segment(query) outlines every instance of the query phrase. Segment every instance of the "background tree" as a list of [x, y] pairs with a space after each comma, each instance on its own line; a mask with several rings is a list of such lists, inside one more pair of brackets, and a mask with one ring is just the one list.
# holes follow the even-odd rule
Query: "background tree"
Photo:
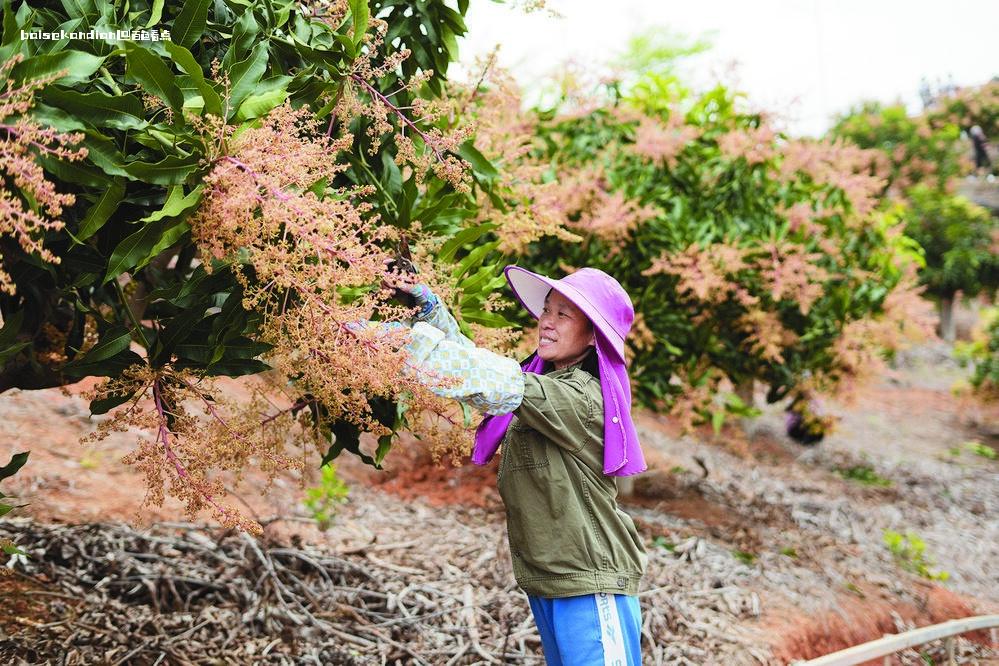
[[995, 293], [995, 266], [989, 251], [994, 220], [990, 219], [987, 211], [955, 194], [957, 178], [969, 170], [966, 142], [961, 137], [961, 122], [966, 122], [959, 111], [967, 101], [950, 100], [955, 111], [926, 113], [910, 117], [903, 106], [883, 106], [875, 102], [865, 103], [840, 118], [831, 130], [831, 136], [847, 139], [860, 146], [881, 151], [888, 166], [887, 196], [893, 200], [910, 201], [904, 212], [907, 235], [917, 239], [926, 251], [926, 269], [920, 273], [920, 281], [939, 302], [940, 336], [949, 341], [954, 339], [953, 310], [954, 296], [959, 291], [971, 296], [984, 290]]
[[875, 177], [880, 154], [841, 144], [788, 140], [771, 127], [763, 114], [740, 111], [737, 96], [721, 85], [672, 106], [642, 91], [676, 88], [676, 80], [657, 81], [655, 72], [638, 77], [635, 96], [617, 86], [580, 104], [578, 95], [556, 108], [538, 111], [540, 148], [570, 229], [584, 238], [574, 246], [543, 239], [527, 247], [521, 262], [535, 270], [556, 273], [587, 265], [603, 268], [620, 279], [635, 301], [637, 316], [630, 348], [635, 394], [638, 403], [671, 411], [687, 425], [708, 420], [719, 426], [727, 413], [746, 414], [751, 393], [743, 389], [741, 399], [731, 392], [757, 379], [769, 385], [768, 400], [847, 391], [864, 374], [877, 370], [882, 352], [899, 346], [905, 336], [926, 334], [926, 316], [913, 279], [918, 260], [915, 244], [901, 233], [899, 217], [875, 209], [884, 181]]

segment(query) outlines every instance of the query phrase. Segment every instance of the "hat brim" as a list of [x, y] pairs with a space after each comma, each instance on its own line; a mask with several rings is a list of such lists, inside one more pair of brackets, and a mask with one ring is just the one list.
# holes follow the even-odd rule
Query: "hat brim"
[[505, 277], [518, 300], [535, 319], [539, 319], [544, 307], [544, 302], [549, 290], [554, 289], [567, 298], [586, 315], [622, 362], [624, 362], [624, 340], [606, 320], [603, 314], [593, 306], [581, 292], [572, 286], [532, 272], [514, 265], [509, 265], [504, 270]]

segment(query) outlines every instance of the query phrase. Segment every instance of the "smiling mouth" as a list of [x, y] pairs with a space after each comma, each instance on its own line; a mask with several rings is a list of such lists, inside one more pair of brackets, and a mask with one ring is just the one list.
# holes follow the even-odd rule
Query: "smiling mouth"
[[544, 336], [542, 336], [539, 341], [539, 345], [543, 346], [545, 345], [552, 344], [556, 341], [554, 339]]

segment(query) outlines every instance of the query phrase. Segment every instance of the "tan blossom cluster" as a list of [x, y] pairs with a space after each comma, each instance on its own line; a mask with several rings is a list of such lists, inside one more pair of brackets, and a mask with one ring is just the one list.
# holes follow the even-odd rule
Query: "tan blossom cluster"
[[155, 95], [145, 92], [141, 86], [137, 86], [135, 90], [140, 93], [141, 100], [145, 109], [151, 112], [157, 112], [162, 111], [164, 116], [164, 122], [171, 125], [173, 121], [173, 109], [168, 106], [161, 98]]
[[757, 302], [744, 288], [732, 281], [727, 277], [750, 267], [746, 260], [747, 250], [727, 243], [715, 243], [704, 249], [694, 242], [681, 252], [670, 254], [666, 253], [651, 262], [650, 266], [641, 273], [647, 276], [662, 274], [674, 275], [679, 278], [676, 289], [680, 296], [707, 303], [722, 303], [730, 298], [730, 293], [734, 293], [738, 299], [748, 305]]
[[652, 206], [644, 205], [626, 197], [623, 192], [614, 190], [603, 174], [598, 159], [591, 164], [567, 169], [561, 172], [557, 181], [543, 191], [534, 204], [547, 211], [556, 219], [561, 218], [568, 234], [557, 231], [553, 234], [565, 240], [576, 241], [597, 238], [609, 245], [609, 256], [613, 256], [623, 250], [633, 231], [640, 225], [658, 215], [659, 211]]
[[627, 344], [625, 349], [626, 361], [629, 366], [635, 355], [643, 351], [650, 351], [655, 347], [656, 341], [655, 335], [645, 322], [644, 314], [637, 310], [627, 340]]
[[823, 258], [823, 253], [807, 252], [803, 245], [788, 242], [779, 244], [770, 242], [764, 249], [766, 253], [756, 263], [771, 298], [776, 303], [786, 298], [794, 300], [802, 314], [808, 315], [812, 305], [823, 293], [823, 283], [831, 277], [831, 273], [817, 263]]
[[885, 298], [881, 313], [846, 323], [832, 347], [834, 362], [829, 370], [817, 373], [801, 388], [811, 394], [824, 394], [849, 402], [856, 398], [856, 389], [865, 382], [882, 373], [887, 368], [882, 354], [887, 350], [905, 349], [910, 344], [937, 338], [935, 331], [936, 319], [934, 304], [920, 295], [927, 287], [918, 285], [915, 265], [908, 264], [902, 280]]
[[[678, 277], [676, 290], [681, 297], [707, 304], [719, 305], [732, 299], [746, 310], [738, 318], [737, 325], [748, 334], [747, 343], [751, 351], [771, 361], [783, 362], [782, 349], [795, 345], [797, 336], [783, 325], [776, 310], [762, 306], [760, 297], [750, 292], [736, 274], [747, 269], [759, 277], [773, 307], [782, 300], [792, 302], [806, 315], [816, 300], [822, 296], [824, 284], [832, 275], [818, 264], [822, 254], [808, 251], [802, 244], [790, 242], [770, 243], [754, 248], [739, 247], [729, 243], [716, 243], [704, 248], [692, 243], [684, 252], [664, 255], [654, 260], [644, 275], [667, 274]], [[707, 307], [693, 317], [694, 323], [708, 323], [713, 309]]]
[[749, 165], [761, 164], [773, 158], [776, 154], [776, 148], [774, 142], [776, 135], [773, 129], [765, 125], [757, 128], [734, 129], [727, 132], [718, 137], [717, 142], [722, 153], [731, 159], [744, 158]]
[[964, 86], [949, 94], [941, 97], [934, 101], [927, 113], [931, 126], [938, 127], [948, 124], [963, 127], [976, 124], [981, 126], [987, 137], [993, 140], [999, 135], [999, 82], [994, 79], [979, 86]]
[[554, 236], [569, 242], [578, 242], [581, 238], [566, 229], [567, 214], [560, 198], [562, 188], [560, 182], [544, 182], [548, 165], [533, 157], [537, 120], [533, 115], [522, 112], [521, 90], [509, 74], [495, 65], [496, 51], [479, 61], [480, 73], [476, 81], [468, 86], [456, 86], [452, 101], [452, 111], [458, 118], [472, 112], [476, 124], [475, 147], [497, 168], [499, 175], [494, 187], [506, 205], [500, 210], [487, 193], [480, 190], [477, 194], [478, 222], [490, 221], [497, 224], [496, 234], [501, 244], [499, 250], [506, 254], [521, 253], [530, 243], [546, 236]]
[[334, 32], [340, 28], [350, 9], [349, 0], [299, 0], [299, 6], [305, 15], [318, 19], [328, 25]]
[[[371, 192], [364, 188], [333, 189], [328, 184], [347, 167], [339, 158], [352, 144], [351, 136], [335, 137], [325, 133], [307, 107], [295, 111], [287, 102], [235, 137], [221, 120], [209, 118], [197, 125], [212, 157], [212, 168], [203, 180], [203, 203], [189, 221], [206, 270], [213, 270], [213, 259], [228, 263], [243, 287], [242, 306], [262, 314], [259, 339], [274, 345], [264, 358], [272, 367], [266, 389], [255, 389], [250, 400], [230, 401], [209, 380], [167, 366], [154, 370], [140, 364], [100, 386], [91, 397], [99, 399], [123, 393], [135, 394], [127, 407], [118, 408], [93, 436], [97, 440], [110, 432], [135, 427], [156, 433], [125, 459], [144, 471], [149, 489], [148, 502], [161, 503], [167, 493], [182, 499], [190, 515], [208, 507], [222, 523], [258, 532], [258, 525], [224, 502], [226, 473], [238, 481], [244, 469], [255, 462], [270, 479], [282, 470], [302, 467], [310, 456], [323, 455], [330, 444], [327, 427], [338, 421], [349, 421], [376, 437], [391, 432], [373, 417], [367, 399], [375, 397], [405, 401], [414, 431], [436, 452], [468, 453], [475, 428], [448, 402], [402, 371], [410, 359], [402, 347], [408, 336], [405, 330], [389, 332], [351, 328], [348, 323], [365, 319], [395, 320], [412, 315], [412, 309], [392, 304], [384, 281], [393, 279], [385, 264], [392, 256], [381, 248], [397, 235], [396, 229], [378, 222], [364, 198]], [[420, 277], [446, 294], [445, 277], [426, 273]], [[301, 458], [291, 458], [283, 452], [291, 442], [301, 446]], [[415, 254], [419, 261], [426, 249], [418, 240]], [[456, 380], [442, 377], [436, 381], [444, 387]], [[152, 408], [138, 409], [138, 404], [152, 401]]]
[[673, 108], [670, 113], [665, 125], [656, 119], [643, 116], [636, 130], [635, 141], [632, 151], [639, 156], [644, 157], [655, 163], [666, 163], [670, 169], [675, 169], [677, 162], [677, 157], [689, 143], [701, 136], [702, 130], [695, 126], [686, 124], [682, 112], [677, 108]]
[[746, 344], [749, 350], [767, 361], [780, 364], [784, 362], [783, 350], [791, 347], [798, 342], [798, 335], [784, 326], [778, 313], [774, 311], [757, 308], [743, 313], [737, 320], [738, 327], [747, 334]]
[[724, 372], [710, 364], [710, 359], [702, 356], [697, 362], [695, 367], [681, 369], [680, 374], [672, 375], [670, 383], [679, 387], [679, 392], [675, 394], [668, 407], [667, 415], [675, 419], [683, 433], [692, 431], [700, 416], [713, 405], [714, 399], [726, 378]]
[[373, 317], [389, 322], [413, 314], [408, 308], [388, 303], [388, 290], [372, 290], [348, 302], [340, 290], [381, 283], [386, 276], [386, 262], [392, 258], [380, 245], [391, 231], [370, 214], [371, 206], [360, 199], [369, 191], [361, 189], [330, 191], [321, 197], [308, 189], [317, 182], [328, 182], [347, 166], [336, 157], [351, 146], [351, 136], [332, 138], [322, 132], [306, 107], [295, 111], [287, 103], [271, 112], [260, 126], [243, 131], [205, 179], [204, 201], [191, 221], [192, 233], [208, 263], [213, 258], [230, 258], [244, 252], [255, 271], [252, 283], [238, 272], [245, 288], [244, 305], [264, 314], [263, 339], [275, 346], [267, 360], [285, 376], [295, 377], [337, 417], [343, 417], [378, 435], [388, 432], [371, 418], [367, 396], [397, 396], [404, 391], [414, 392], [425, 404], [437, 405], [419, 383], [399, 377], [407, 354], [400, 348], [403, 335], [379, 336], [376, 331], [351, 332], [346, 323]]
[[[86, 148], [70, 149], [84, 139], [83, 133], [66, 134], [40, 125], [30, 118], [29, 111], [34, 106], [34, 93], [66, 73], [63, 71], [41, 78], [17, 84], [10, 78], [10, 72], [24, 57], [20, 54], [16, 54], [0, 67], [0, 80], [5, 80], [5, 89], [0, 95], [0, 172], [18, 188], [32, 198], [36, 204], [34, 208], [26, 206], [20, 195], [0, 183], [0, 236], [12, 236], [25, 253], [37, 255], [41, 260], [56, 264], [61, 260], [44, 246], [42, 237], [46, 231], [63, 229], [64, 223], [60, 218], [64, 208], [75, 204], [75, 195], [56, 192], [54, 184], [47, 179], [42, 168], [36, 161], [36, 155], [44, 155], [57, 159], [72, 161], [83, 159], [87, 154]], [[0, 254], [0, 290], [12, 295], [16, 290], [11, 277], [2, 267], [2, 254]]]
[[165, 368], [156, 370], [138, 363], [125, 370], [120, 378], [107, 380], [85, 395], [91, 400], [108, 398], [120, 394], [135, 394], [124, 406], [115, 410], [109, 419], [99, 423], [94, 433], [83, 438], [83, 442], [100, 441], [113, 432], [124, 432], [132, 428], [154, 434], [140, 440], [137, 448], [123, 458], [123, 462], [135, 466], [145, 477], [147, 492], [143, 505], [162, 505], [167, 493], [184, 503], [187, 514], [192, 517], [208, 508], [223, 525], [260, 533], [261, 526], [221, 499], [227, 494], [223, 478], [228, 472], [238, 482], [244, 470], [253, 462], [267, 475], [267, 488], [281, 471], [302, 468], [304, 462], [284, 454], [289, 442], [288, 434], [297, 419], [295, 409], [278, 409], [260, 390], [236, 406], [210, 379], [199, 377], [193, 373]]
[[816, 183], [830, 185], [842, 189], [856, 214], [851, 218], [860, 224], [875, 207], [886, 183], [891, 166], [886, 155], [879, 150], [865, 149], [840, 139], [834, 141], [820, 140], [796, 139], [783, 144], [781, 152], [782, 158], [779, 168], [779, 178], [786, 182], [798, 179], [801, 174], [806, 174]]

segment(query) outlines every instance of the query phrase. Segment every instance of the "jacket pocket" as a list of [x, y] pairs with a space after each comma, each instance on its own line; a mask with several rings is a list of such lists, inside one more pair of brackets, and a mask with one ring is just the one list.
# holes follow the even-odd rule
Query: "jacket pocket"
[[519, 423], [515, 423], [510, 426], [510, 436], [507, 442], [508, 452], [511, 456], [510, 463], [505, 472], [511, 472], [541, 468], [549, 465], [548, 450], [548, 444], [538, 432], [528, 426]]

